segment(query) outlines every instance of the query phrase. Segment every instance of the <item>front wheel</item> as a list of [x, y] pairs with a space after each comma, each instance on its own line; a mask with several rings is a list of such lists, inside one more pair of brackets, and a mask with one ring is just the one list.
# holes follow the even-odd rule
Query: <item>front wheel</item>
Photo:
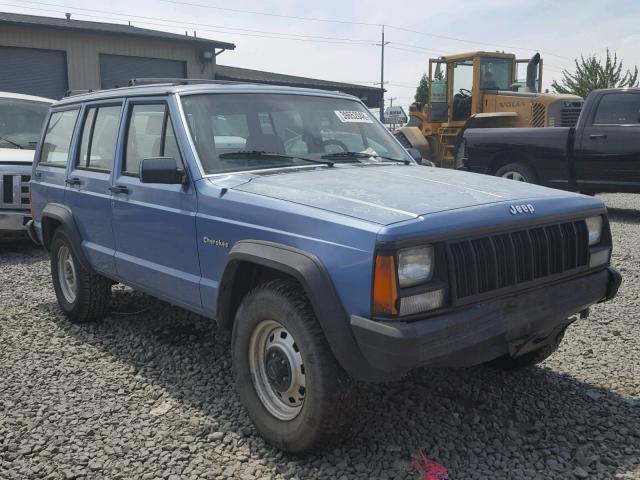
[[54, 288], [59, 305], [70, 320], [74, 323], [86, 323], [101, 320], [107, 313], [109, 308], [111, 292], [111, 282], [106, 278], [91, 272], [84, 268], [75, 256], [70, 240], [64, 231], [60, 228], [55, 232], [51, 243], [50, 254], [52, 279]]
[[297, 282], [285, 279], [271, 281], [257, 287], [242, 301], [234, 322], [232, 338], [232, 350], [233, 370], [241, 400], [254, 424], [265, 440], [286, 452], [299, 453], [336, 443], [350, 430], [352, 417], [356, 404], [354, 383], [340, 367], [333, 355], [303, 290]]
[[526, 165], [521, 163], [512, 163], [505, 165], [496, 171], [496, 176], [512, 180], [528, 183], [537, 183], [534, 171]]

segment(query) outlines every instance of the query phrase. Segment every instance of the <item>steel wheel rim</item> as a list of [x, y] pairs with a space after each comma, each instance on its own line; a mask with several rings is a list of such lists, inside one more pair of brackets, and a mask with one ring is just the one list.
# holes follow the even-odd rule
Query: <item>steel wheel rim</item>
[[[297, 417], [303, 407], [306, 393], [306, 376], [301, 354], [293, 336], [279, 323], [273, 320], [264, 320], [257, 325], [251, 336], [249, 350], [249, 366], [254, 387], [262, 404], [270, 414], [282, 421], [290, 421]], [[286, 365], [281, 362], [286, 360]]]
[[508, 179], [523, 182], [527, 182], [526, 178], [520, 173], [516, 171], [508, 171], [503, 174], [502, 177]]
[[68, 247], [63, 245], [58, 251], [58, 278], [62, 293], [65, 299], [69, 303], [74, 303], [77, 297], [77, 278], [75, 266], [71, 253]]

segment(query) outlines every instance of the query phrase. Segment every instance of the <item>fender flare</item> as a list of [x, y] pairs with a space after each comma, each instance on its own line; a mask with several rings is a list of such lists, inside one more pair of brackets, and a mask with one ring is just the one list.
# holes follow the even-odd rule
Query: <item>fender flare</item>
[[48, 251], [50, 249], [51, 239], [54, 233], [46, 231], [46, 224], [45, 219], [52, 219], [59, 223], [62, 227], [70, 242], [74, 254], [84, 269], [94, 272], [82, 248], [82, 240], [71, 210], [67, 206], [56, 203], [50, 203], [45, 206], [41, 215], [43, 247]]
[[331, 279], [323, 264], [314, 254], [292, 247], [272, 242], [255, 240], [242, 240], [235, 244], [228, 255], [220, 278], [216, 317], [220, 327], [230, 329], [234, 320], [230, 312], [231, 302], [231, 290], [234, 285], [238, 265], [243, 261], [275, 269], [296, 279], [304, 289], [331, 349], [339, 364], [354, 378], [364, 381], [377, 381], [384, 380], [384, 374], [370, 366], [358, 348], [349, 320]]

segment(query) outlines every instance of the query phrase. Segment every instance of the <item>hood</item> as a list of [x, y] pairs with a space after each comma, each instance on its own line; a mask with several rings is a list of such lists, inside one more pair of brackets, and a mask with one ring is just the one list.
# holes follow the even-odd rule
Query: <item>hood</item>
[[28, 149], [6, 148], [0, 148], [0, 164], [5, 163], [18, 163], [27, 165], [33, 163], [35, 151]]
[[249, 182], [233, 187], [236, 190], [276, 198], [333, 212], [384, 225], [412, 219], [438, 212], [500, 202], [509, 202], [539, 198], [561, 198], [576, 195], [571, 193], [491, 176], [445, 169], [416, 166], [391, 165], [387, 166], [339, 166], [332, 168], [299, 171], [254, 177]]

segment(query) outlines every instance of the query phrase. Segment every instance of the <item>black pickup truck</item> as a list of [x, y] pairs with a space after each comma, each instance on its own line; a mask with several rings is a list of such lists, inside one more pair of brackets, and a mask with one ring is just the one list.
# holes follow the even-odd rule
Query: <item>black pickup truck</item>
[[457, 159], [456, 168], [568, 190], [576, 190], [585, 193], [610, 192], [623, 192], [640, 193], [640, 88], [606, 89], [593, 91], [586, 99], [575, 127], [523, 128], [479, 128], [467, 130], [464, 135]]

